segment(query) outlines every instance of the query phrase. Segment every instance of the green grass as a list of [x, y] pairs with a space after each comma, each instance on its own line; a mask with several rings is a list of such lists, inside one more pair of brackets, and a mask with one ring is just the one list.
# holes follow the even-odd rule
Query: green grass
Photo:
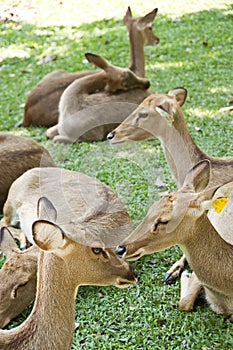
[[[159, 143], [156, 139], [112, 148], [105, 142], [70, 145], [58, 145], [46, 140], [44, 128], [14, 129], [14, 124], [22, 118], [23, 111], [21, 107], [32, 87], [47, 73], [60, 67], [69, 71], [92, 69], [83, 58], [86, 51], [100, 54], [116, 65], [127, 66], [129, 57], [127, 34], [122, 22], [122, 18], [130, 2], [120, 1], [109, 1], [103, 6], [101, 1], [95, 0], [89, 3], [71, 0], [63, 2], [36, 0], [31, 3], [37, 11], [33, 21], [13, 23], [9, 22], [0, 23], [1, 46], [0, 51], [0, 112], [1, 118], [0, 129], [33, 138], [48, 148], [58, 166], [81, 171], [98, 178], [112, 187], [123, 200], [135, 226], [141, 221], [149, 207], [158, 197], [160, 192], [176, 189]], [[232, 32], [233, 18], [233, 5], [231, 0], [175, 1], [164, 0], [156, 3], [149, 1], [136, 1], [131, 4], [134, 15], [148, 12], [157, 6], [160, 11], [154, 22], [154, 32], [162, 39], [157, 47], [145, 47], [146, 71], [153, 91], [164, 93], [177, 86], [185, 86], [188, 90], [188, 99], [183, 109], [190, 132], [200, 147], [208, 153], [217, 156], [233, 155], [232, 139], [233, 131], [232, 113], [219, 114], [218, 109], [227, 105], [233, 94], [232, 52], [233, 46]], [[180, 250], [175, 247], [163, 252], [144, 257], [132, 265], [139, 271], [139, 284], [126, 290], [119, 290], [115, 288], [80, 287], [77, 297], [76, 311], [78, 327], [73, 338], [72, 349], [133, 349], [167, 349], [211, 349], [231, 350], [233, 342], [233, 326], [225, 317], [214, 314], [202, 300], [198, 300], [193, 312], [185, 313], [178, 310], [179, 290], [179, 282], [172, 285], [165, 285], [162, 279], [165, 272], [180, 255]], [[12, 323], [11, 327], [16, 325], [26, 318], [31, 308], [29, 308]], [[56, 55], [56, 60], [45, 64], [40, 63], [42, 59], [51, 55]], [[155, 184], [158, 178], [165, 184], [158, 189]], [[11, 1], [0, 1], [0, 9], [4, 8]], [[31, 2], [23, 1], [23, 5]]]

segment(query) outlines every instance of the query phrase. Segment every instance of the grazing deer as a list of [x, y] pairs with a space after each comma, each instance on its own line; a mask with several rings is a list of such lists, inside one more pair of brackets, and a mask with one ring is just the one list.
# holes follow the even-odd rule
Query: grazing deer
[[[24, 109], [24, 116], [22, 122], [20, 122], [15, 126], [26, 126], [34, 125], [50, 127], [58, 123], [58, 107], [60, 98], [63, 92], [73, 81], [96, 73], [95, 69], [87, 71], [70, 73], [64, 70], [57, 70], [47, 75], [33, 88], [28, 96]], [[138, 75], [144, 77], [145, 72], [144, 63], [144, 58], [143, 45], [157, 45], [159, 42], [159, 38], [152, 33], [152, 23], [157, 13], [158, 9], [155, 9], [143, 17], [133, 18], [129, 7], [123, 19], [129, 33], [130, 51], [130, 64], [129, 68]]]
[[[179, 186], [183, 185], [186, 174], [196, 163], [203, 159], [208, 159], [211, 163], [211, 173], [209, 187], [233, 180], [233, 157], [223, 158], [212, 157], [203, 152], [195, 143], [188, 130], [180, 107], [185, 103], [187, 90], [183, 88], [175, 88], [167, 94], [153, 94], [145, 99], [132, 114], [127, 117], [120, 125], [107, 136], [112, 144], [127, 142], [131, 140], [138, 141], [150, 138], [156, 136], [161, 141], [165, 154], [165, 156], [173, 176]], [[179, 261], [175, 263], [165, 276], [165, 281], [171, 281], [179, 275], [184, 266], [186, 260], [184, 255]]]
[[[124, 261], [121, 256], [125, 254], [125, 249], [116, 249], [105, 248], [105, 244], [101, 239], [101, 235], [98, 237], [86, 227], [76, 227], [76, 235], [67, 235], [63, 228], [54, 222], [58, 216], [58, 214], [52, 203], [45, 197], [39, 199], [39, 215], [43, 216], [45, 212], [48, 216], [49, 220], [38, 220], [33, 223], [32, 228], [32, 233], [33, 239], [39, 250], [37, 285], [36, 297], [33, 309], [28, 318], [20, 325], [12, 330], [0, 330], [0, 348], [6, 350], [29, 350], [46, 349], [67, 350], [70, 348], [75, 324], [75, 307], [74, 303], [78, 287], [81, 285], [113, 285], [117, 287], [126, 287], [136, 282], [136, 273], [129, 264]], [[87, 232], [88, 238], [86, 245], [85, 238], [81, 238], [82, 243], [78, 242], [78, 235], [84, 236]], [[1, 228], [1, 235], [9, 234], [5, 228]]]
[[34, 299], [36, 291], [36, 277], [37, 271], [38, 249], [35, 245], [22, 252], [18, 247], [10, 232], [5, 229], [6, 234], [0, 236], [0, 244], [1, 250], [6, 259], [0, 271], [0, 328], [4, 328], [10, 321], [23, 311], [26, 306]]
[[0, 135], [0, 210], [1, 212], [5, 201], [7, 197], [8, 191], [13, 181], [21, 175], [26, 171], [31, 168], [38, 167], [51, 167], [55, 165], [48, 151], [43, 147], [36, 142], [30, 139], [23, 137], [1, 132]]
[[[140, 258], [142, 255], [149, 254], [163, 250], [172, 246], [177, 245], [182, 249], [190, 265], [194, 271], [190, 277], [184, 270], [181, 280], [181, 297], [179, 305], [182, 310], [189, 311], [193, 306], [195, 299], [201, 288], [204, 288], [206, 298], [212, 308], [216, 313], [229, 315], [233, 322], [233, 245], [224, 240], [210, 223], [207, 214], [207, 210], [216, 190], [220, 185], [210, 188], [208, 184], [211, 172], [210, 168], [211, 164], [209, 160], [203, 160], [196, 164], [193, 168], [187, 175], [184, 181], [182, 188], [176, 192], [166, 195], [151, 207], [142, 222], [123, 242], [127, 250], [127, 259], [132, 260]], [[233, 239], [233, 233], [232, 228], [227, 226], [231, 233], [231, 242]]]

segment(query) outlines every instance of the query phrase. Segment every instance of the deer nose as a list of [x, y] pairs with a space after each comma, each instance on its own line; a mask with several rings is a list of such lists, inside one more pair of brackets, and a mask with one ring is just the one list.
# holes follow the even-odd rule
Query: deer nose
[[145, 87], [147, 90], [150, 86], [150, 82], [148, 80]]
[[116, 248], [116, 252], [119, 257], [122, 258], [126, 255], [126, 248], [123, 246], [119, 246]]
[[115, 134], [115, 132], [110, 132], [107, 136], [107, 137], [108, 140], [112, 140], [114, 138]]

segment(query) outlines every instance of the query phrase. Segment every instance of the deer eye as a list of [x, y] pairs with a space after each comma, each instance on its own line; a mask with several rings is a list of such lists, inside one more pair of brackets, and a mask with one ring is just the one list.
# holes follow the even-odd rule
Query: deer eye
[[104, 253], [103, 252], [103, 249], [101, 248], [92, 248], [93, 253], [97, 255], [100, 254]]
[[159, 221], [155, 223], [154, 223], [152, 227], [152, 232], [156, 232], [156, 230], [157, 230], [159, 225], [164, 225], [168, 224], [168, 221]]
[[148, 117], [148, 113], [144, 112], [145, 113], [139, 113], [139, 118], [147, 118]]
[[157, 222], [153, 224], [152, 227], [152, 232], [155, 232], [157, 230], [158, 226], [159, 223]]

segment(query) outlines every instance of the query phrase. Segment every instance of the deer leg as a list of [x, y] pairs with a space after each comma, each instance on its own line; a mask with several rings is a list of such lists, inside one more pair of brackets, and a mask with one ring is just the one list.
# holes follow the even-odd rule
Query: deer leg
[[60, 135], [56, 135], [53, 139], [54, 142], [64, 143], [68, 144], [76, 142], [74, 141], [67, 136]]
[[46, 135], [47, 139], [53, 139], [57, 134], [58, 136], [58, 125], [58, 124], [51, 127], [48, 129], [47, 128]]
[[184, 269], [185, 264], [187, 260], [186, 259], [185, 255], [183, 255], [177, 262], [172, 265], [172, 266], [167, 272], [164, 277], [164, 282], [169, 283], [173, 282], [173, 281], [179, 277]]
[[179, 303], [179, 308], [184, 311], [190, 311], [193, 307], [194, 303], [202, 288], [202, 286], [200, 282], [194, 272], [190, 273], [187, 272], [189, 271], [184, 271], [181, 276], [181, 295]]

